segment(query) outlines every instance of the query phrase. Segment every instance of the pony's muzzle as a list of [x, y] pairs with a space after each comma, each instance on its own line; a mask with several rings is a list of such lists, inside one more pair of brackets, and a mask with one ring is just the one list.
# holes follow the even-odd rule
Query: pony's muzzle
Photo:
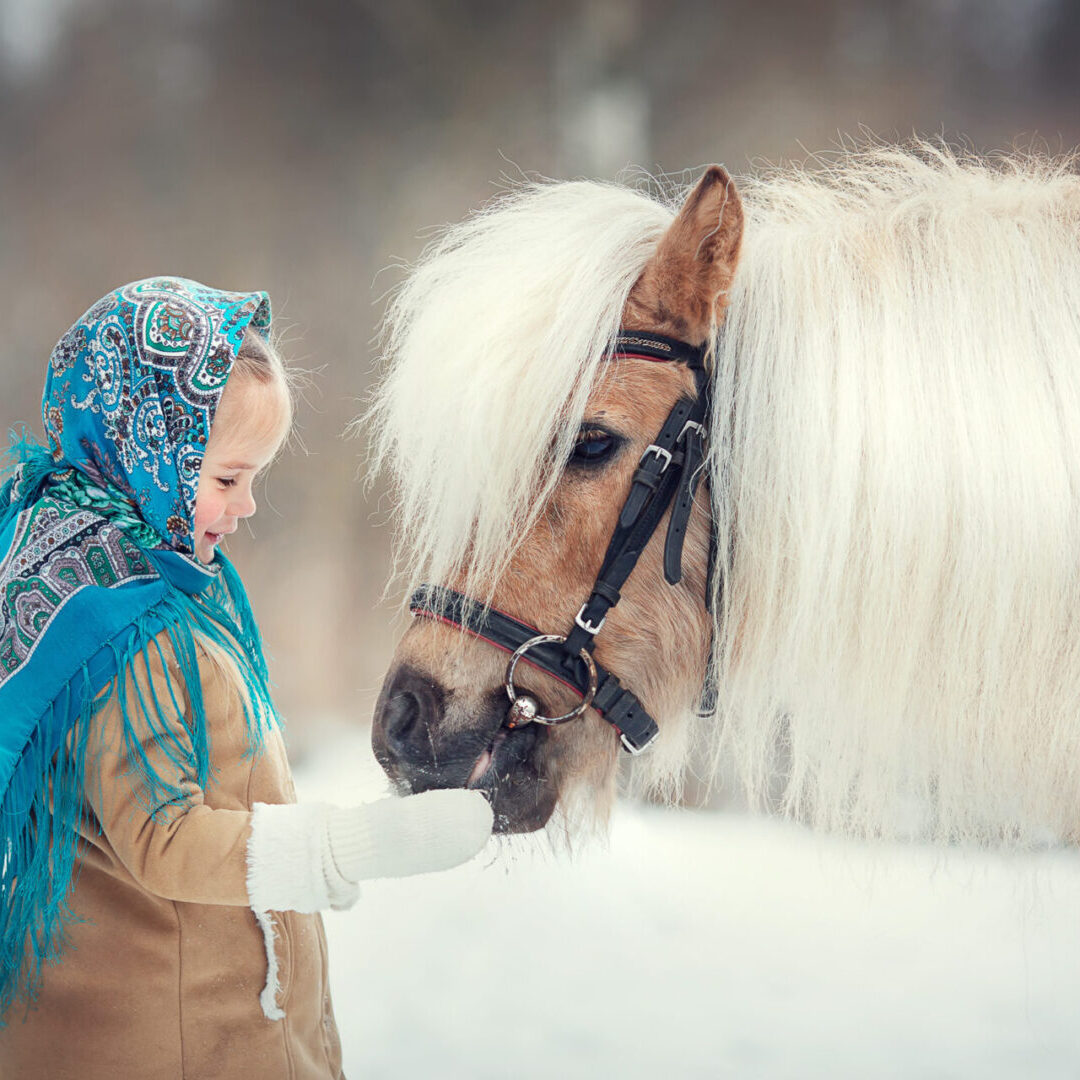
[[[375, 710], [372, 727], [372, 746], [377, 760], [401, 794], [418, 793], [436, 788], [467, 787], [482, 791], [494, 807], [496, 832], [526, 832], [542, 827], [552, 813], [557, 797], [557, 787], [543, 774], [541, 762], [548, 728], [531, 722], [514, 728], [507, 724], [506, 690], [500, 685], [463, 691], [443, 686], [440, 680], [411, 663], [399, 663], [388, 675]], [[538, 715], [546, 708], [541, 700], [520, 694], [534, 702]]]
[[376, 758], [390, 777], [416, 792], [447, 785], [437, 779], [438, 762], [433, 743], [432, 735], [442, 714], [444, 694], [440, 686], [410, 666], [402, 665], [384, 685], [377, 705], [373, 722], [372, 743]]

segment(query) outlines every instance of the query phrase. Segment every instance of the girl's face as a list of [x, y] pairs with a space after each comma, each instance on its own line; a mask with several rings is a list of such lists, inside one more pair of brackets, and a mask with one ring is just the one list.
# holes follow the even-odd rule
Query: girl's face
[[211, 563], [219, 540], [236, 530], [240, 519], [252, 516], [256, 509], [252, 488], [257, 476], [275, 457], [287, 433], [291, 417], [287, 390], [278, 377], [265, 383], [248, 375], [228, 382], [220, 400], [203, 458], [195, 504], [194, 531], [194, 552], [202, 563]]

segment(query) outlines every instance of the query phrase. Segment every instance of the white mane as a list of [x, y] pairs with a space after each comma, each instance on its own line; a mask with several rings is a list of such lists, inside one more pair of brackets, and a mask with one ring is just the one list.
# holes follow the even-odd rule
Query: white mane
[[629, 292], [673, 217], [673, 211], [641, 194], [617, 186], [578, 182], [527, 185], [449, 230], [428, 249], [391, 302], [383, 329], [388, 368], [367, 419], [375, 424], [374, 467], [386, 466], [394, 478], [397, 500], [399, 574], [410, 589], [422, 580], [444, 582], [465, 573], [469, 595], [486, 597], [561, 476], [553, 462], [567, 461], [597, 366], [612, 340]]
[[[752, 796], [825, 824], [865, 834], [930, 833], [940, 838], [1027, 842], [1053, 835], [1076, 837], [1080, 813], [1080, 181], [1068, 163], [1016, 157], [989, 163], [922, 147], [841, 154], [825, 172], [787, 170], [740, 181], [748, 221], [726, 322], [715, 343], [718, 378], [710, 479], [721, 552], [733, 552], [713, 638], [719, 697], [716, 714], [702, 723], [716, 753], [733, 757]], [[641, 193], [598, 183], [567, 183], [526, 187], [447, 233], [426, 253], [390, 306], [384, 339], [390, 364], [369, 417], [376, 425], [375, 464], [389, 466], [396, 482], [401, 576], [407, 585], [465, 574], [485, 596], [560, 476], [592, 381], [630, 289], [674, 215], [670, 206]]]
[[1028, 843], [1052, 835], [1076, 838], [1080, 822], [1080, 178], [1067, 162], [1015, 158], [989, 163], [924, 147], [844, 155], [826, 174], [781, 173], [743, 184], [749, 219], [728, 318], [716, 348], [720, 381], [713, 430], [731, 437], [713, 448], [714, 497], [722, 549], [735, 553], [714, 650], [721, 698], [715, 725], [758, 800], [767, 794], [778, 748], [784, 761], [783, 806], [825, 825], [867, 834], [915, 831], [949, 839]]

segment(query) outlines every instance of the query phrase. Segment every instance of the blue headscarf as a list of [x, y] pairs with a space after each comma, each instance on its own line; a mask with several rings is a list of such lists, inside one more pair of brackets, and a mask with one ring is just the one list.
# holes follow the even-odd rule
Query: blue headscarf
[[[179, 278], [153, 278], [129, 284], [106, 295], [67, 331], [52, 353], [41, 407], [47, 447], [25, 436], [15, 441], [10, 475], [0, 497], [0, 1018], [22, 988], [33, 994], [44, 961], [59, 956], [73, 875], [90, 720], [114, 696], [124, 713], [124, 742], [133, 783], [151, 807], [187, 800], [177, 778], [186, 774], [205, 786], [210, 769], [195, 645], [201, 636], [229, 654], [247, 684], [249, 742], [256, 752], [267, 724], [275, 723], [259, 636], [239, 578], [221, 552], [206, 567], [194, 556], [194, 510], [201, 463], [221, 395], [248, 327], [265, 336], [271, 317], [266, 293], [228, 293]], [[176, 737], [177, 701], [128, 702], [122, 690], [134, 661], [160, 651], [161, 632], [167, 633], [192, 713], [190, 741]], [[149, 730], [177, 769], [175, 776], [158, 776], [140, 746]]]

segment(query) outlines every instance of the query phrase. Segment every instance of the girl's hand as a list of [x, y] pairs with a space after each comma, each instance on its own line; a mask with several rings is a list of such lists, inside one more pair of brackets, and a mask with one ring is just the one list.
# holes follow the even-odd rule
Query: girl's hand
[[331, 810], [327, 818], [327, 843], [333, 866], [346, 881], [353, 882], [371, 878], [404, 876], [452, 868], [472, 858], [484, 847], [491, 833], [493, 818], [491, 807], [479, 791], [460, 789], [440, 789], [405, 797], [394, 797], [355, 807]]

